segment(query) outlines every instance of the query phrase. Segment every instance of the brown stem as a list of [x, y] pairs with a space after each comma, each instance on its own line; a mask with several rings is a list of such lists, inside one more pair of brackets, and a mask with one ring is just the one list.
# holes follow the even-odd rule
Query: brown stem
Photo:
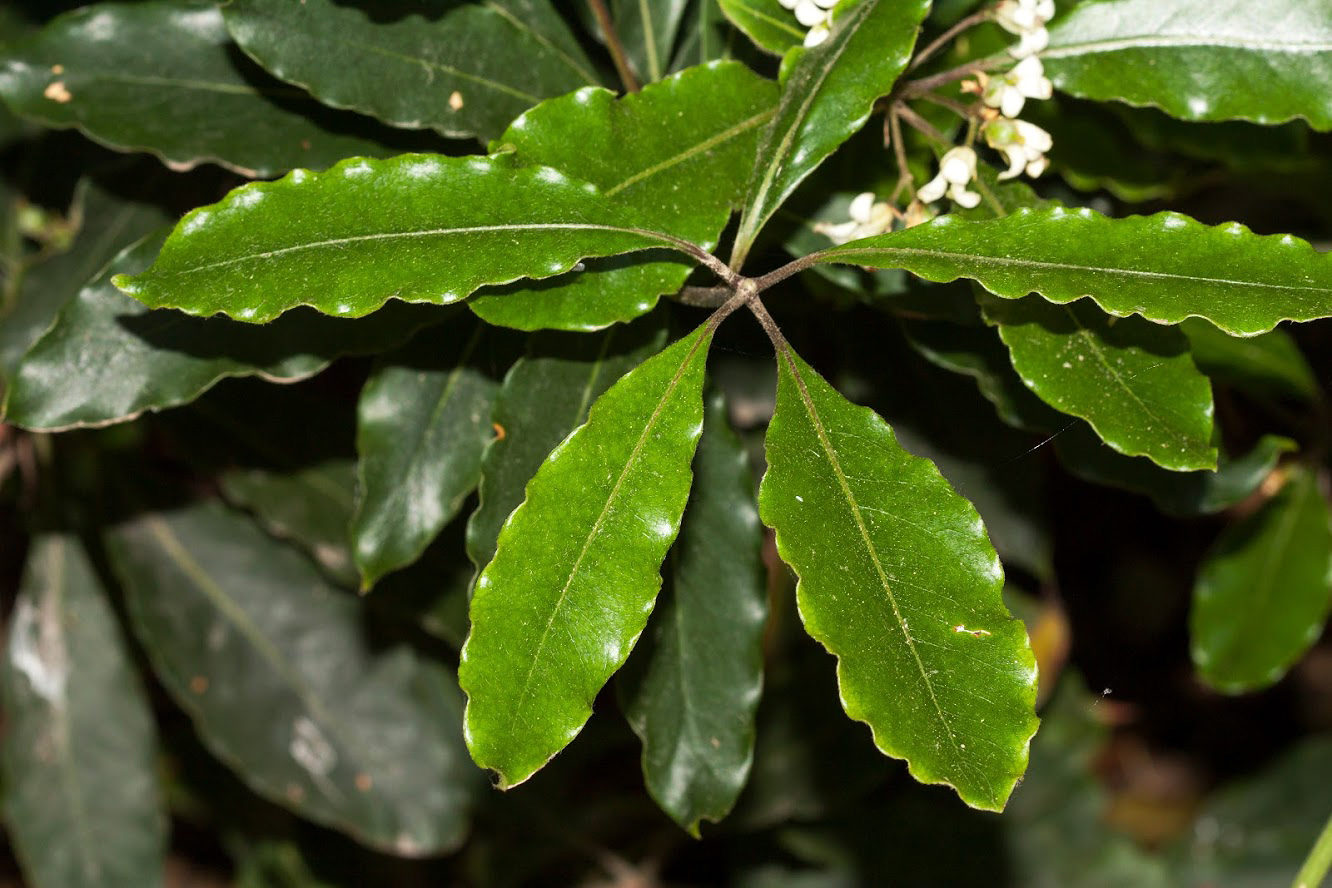
[[598, 21], [598, 25], [605, 36], [612, 60], [626, 92], [638, 92], [640, 85], [629, 67], [623, 45], [614, 26], [609, 12], [603, 0], [587, 0], [589, 7]]
[[895, 93], [894, 98], [898, 100], [908, 100], [918, 98], [943, 86], [963, 79], [976, 73], [998, 67], [1005, 63], [1005, 59], [996, 57], [988, 59], [973, 61], [934, 75], [905, 83]]
[[730, 286], [724, 286], [709, 287], [687, 286], [674, 296], [675, 300], [681, 304], [703, 308], [717, 308], [721, 306], [731, 297], [733, 290]]
[[897, 113], [901, 119], [928, 138], [940, 144], [950, 144], [951, 140], [947, 138], [931, 124], [908, 106], [900, 104]]
[[966, 103], [935, 93], [929, 93], [921, 96], [921, 99], [948, 109], [965, 118], [971, 118], [972, 107]]
[[906, 154], [900, 122], [899, 110], [902, 106], [894, 104], [890, 109], [887, 119], [894, 151], [895, 159], [899, 172], [899, 177], [889, 202], [895, 206], [899, 197], [904, 189], [914, 184], [914, 177], [910, 170]]
[[923, 64], [935, 55], [948, 43], [961, 33], [987, 20], [990, 16], [989, 10], [985, 10], [973, 14], [961, 20], [942, 34], [917, 54], [907, 67], [907, 73]]

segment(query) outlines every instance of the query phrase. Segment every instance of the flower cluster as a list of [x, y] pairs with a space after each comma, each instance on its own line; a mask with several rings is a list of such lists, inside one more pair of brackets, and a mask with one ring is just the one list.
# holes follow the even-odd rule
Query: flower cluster
[[804, 46], [813, 47], [825, 41], [829, 35], [832, 21], [831, 10], [840, 0], [778, 0], [785, 9], [793, 11], [798, 22], [809, 30], [804, 39]]
[[1055, 8], [1054, 0], [1000, 0], [994, 14], [996, 23], [1009, 32], [1019, 37], [1019, 44], [1010, 50], [1010, 54], [1019, 59], [1031, 57], [1045, 49], [1050, 41], [1046, 24], [1054, 16]]
[[859, 195], [851, 201], [848, 210], [850, 221], [839, 223], [820, 222], [815, 225], [813, 230], [826, 236], [836, 245], [886, 232], [891, 227], [893, 219], [893, 210], [887, 202], [876, 202], [874, 193], [866, 192]]

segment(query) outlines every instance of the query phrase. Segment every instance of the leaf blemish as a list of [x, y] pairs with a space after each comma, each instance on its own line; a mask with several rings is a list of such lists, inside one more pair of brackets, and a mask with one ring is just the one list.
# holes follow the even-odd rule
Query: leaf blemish
[[989, 637], [991, 634], [988, 630], [980, 629], [971, 629], [962, 624], [959, 624], [953, 627], [954, 632], [960, 634], [967, 634], [977, 638]]
[[461, 110], [464, 106], [464, 100], [462, 94], [458, 91], [454, 90], [449, 97], [448, 102], [449, 108], [455, 112]]

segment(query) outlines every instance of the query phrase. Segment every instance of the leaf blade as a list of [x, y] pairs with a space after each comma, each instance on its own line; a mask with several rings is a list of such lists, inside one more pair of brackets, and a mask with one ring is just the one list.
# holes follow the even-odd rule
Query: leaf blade
[[[504, 789], [525, 781], [574, 738], [591, 714], [592, 699], [623, 661], [645, 625], [661, 582], [657, 570], [678, 530], [692, 476], [690, 465], [701, 428], [703, 364], [714, 326], [708, 323], [626, 375], [596, 402], [587, 421], [553, 452], [527, 487], [527, 498], [501, 530], [496, 555], [479, 577], [471, 608], [472, 630], [461, 654], [460, 681], [468, 697], [464, 731], [475, 762], [497, 772]], [[566, 524], [568, 532], [551, 531]]]
[[[886, 424], [869, 410], [849, 404], [789, 349], [779, 355], [778, 407], [768, 434], [769, 468], [760, 489], [760, 515], [776, 531], [779, 554], [798, 574], [797, 600], [807, 631], [839, 658], [838, 675], [844, 707], [851, 718], [869, 723], [879, 750], [905, 760], [918, 781], [951, 784], [972, 807], [1000, 810], [1026, 766], [1027, 745], [1035, 730], [1035, 666], [1024, 628], [1008, 614], [1001, 601], [1002, 570], [972, 507], [943, 482], [933, 464], [900, 450]], [[895, 503], [911, 517], [896, 516], [863, 502], [891, 502], [894, 488], [905, 488], [916, 500]], [[827, 552], [837, 552], [841, 563], [829, 567]], [[892, 520], [908, 528], [895, 536]]]
[[1119, 317], [1138, 314], [1158, 323], [1177, 324], [1192, 316], [1201, 317], [1234, 336], [1250, 336], [1270, 330], [1284, 320], [1304, 321], [1332, 316], [1332, 260], [1314, 251], [1307, 243], [1289, 235], [1255, 235], [1242, 225], [1207, 226], [1176, 213], [1110, 219], [1085, 208], [1072, 212], [1058, 207], [1036, 211], [1021, 209], [1002, 219], [963, 222], [950, 215], [923, 225], [846, 244], [809, 257], [810, 261], [901, 267], [936, 283], [971, 277], [1000, 298], [1017, 299], [1035, 291], [1051, 302], [1064, 304], [1089, 295], [1104, 311]]

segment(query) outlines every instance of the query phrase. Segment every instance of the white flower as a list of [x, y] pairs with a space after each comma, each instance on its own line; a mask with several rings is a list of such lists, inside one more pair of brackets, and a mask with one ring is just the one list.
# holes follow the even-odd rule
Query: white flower
[[1012, 178], [1025, 171], [1029, 176], [1038, 177], [1049, 164], [1045, 154], [1052, 148], [1052, 138], [1048, 132], [1031, 123], [1000, 117], [986, 124], [982, 131], [988, 144], [1003, 154], [1009, 164], [1009, 168], [997, 177], [1001, 180]]
[[978, 205], [981, 199], [979, 194], [968, 190], [966, 186], [976, 177], [977, 159], [975, 151], [967, 147], [955, 147], [944, 154], [940, 161], [939, 173], [936, 177], [917, 191], [917, 198], [924, 203], [931, 203], [943, 197], [946, 193], [952, 201], [965, 208], [972, 208]]
[[806, 34], [803, 44], [806, 48], [812, 48], [821, 44], [830, 36], [831, 30], [827, 23], [821, 23], [811, 28]]
[[1014, 118], [1020, 114], [1027, 98], [1048, 99], [1052, 96], [1052, 83], [1045, 77], [1042, 62], [1034, 56], [1022, 60], [1003, 76], [986, 80], [982, 95], [983, 104], [993, 108], [998, 108], [1005, 117]]
[[832, 21], [830, 11], [840, 0], [779, 0], [780, 5], [789, 10], [793, 11], [798, 22], [810, 30], [805, 35], [804, 44], [807, 48], [817, 46], [826, 40], [830, 34]]
[[995, 20], [1001, 27], [1019, 37], [1019, 43], [1009, 51], [1015, 58], [1024, 59], [1042, 51], [1049, 45], [1049, 35], [1045, 24], [1053, 17], [1055, 10], [1054, 0], [1001, 0], [995, 11]]
[[823, 222], [815, 224], [814, 230], [826, 236], [836, 244], [842, 244], [850, 241], [883, 233], [891, 227], [893, 218], [892, 210], [886, 202], [876, 202], [874, 193], [868, 192], [859, 195], [851, 201], [848, 210], [850, 221], [842, 223], [829, 223]]

